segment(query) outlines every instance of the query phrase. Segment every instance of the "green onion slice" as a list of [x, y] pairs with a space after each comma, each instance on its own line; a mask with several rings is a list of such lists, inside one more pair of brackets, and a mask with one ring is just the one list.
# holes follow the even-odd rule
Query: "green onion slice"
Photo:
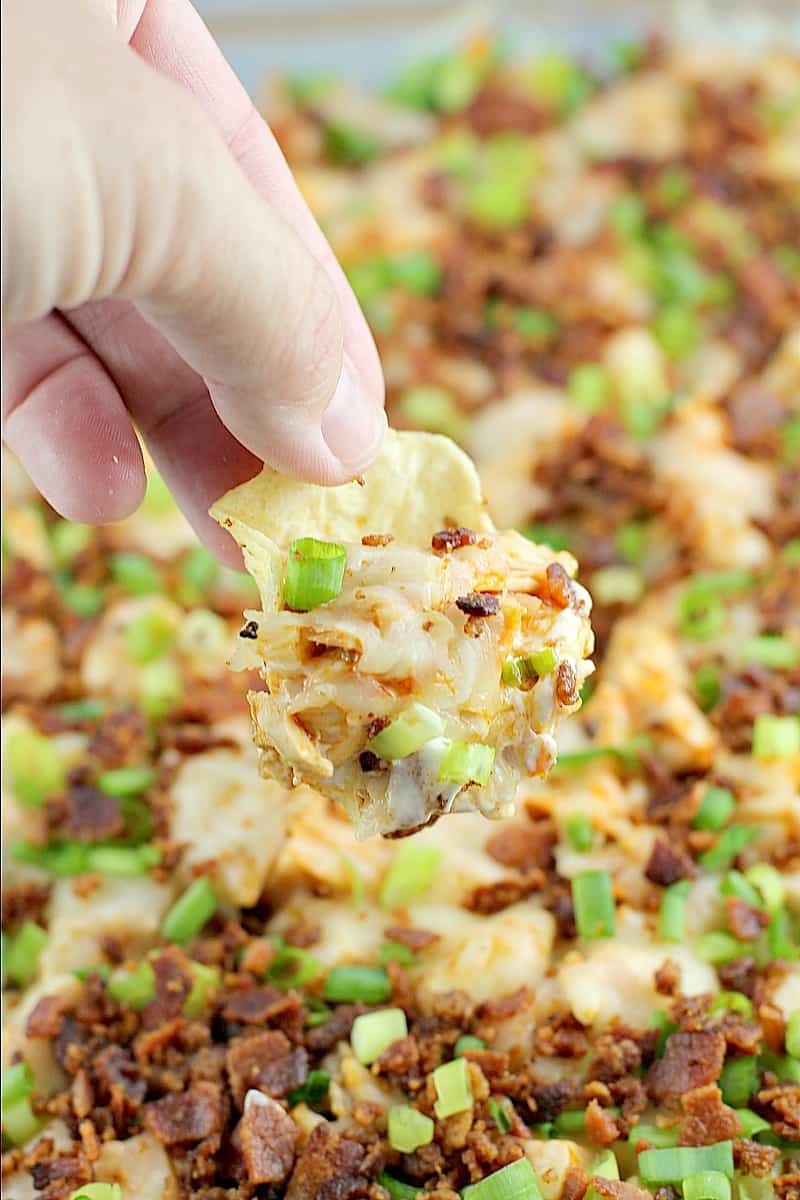
[[157, 773], [154, 768], [145, 766], [132, 766], [108, 770], [100, 774], [97, 779], [97, 785], [101, 791], [108, 795], [120, 798], [140, 795], [154, 784], [157, 778]]
[[760, 635], [747, 639], [742, 645], [739, 653], [742, 660], [746, 663], [756, 663], [777, 670], [794, 668], [800, 661], [800, 646], [785, 637], [774, 635]]
[[288, 1103], [292, 1106], [302, 1103], [311, 1106], [318, 1104], [327, 1096], [330, 1085], [330, 1075], [326, 1071], [319, 1069], [312, 1069], [308, 1074], [304, 1083], [299, 1087], [289, 1092], [287, 1096]]
[[65, 784], [66, 772], [59, 752], [51, 740], [36, 731], [25, 732], [21, 731], [9, 734], [6, 745], [7, 765], [10, 773], [12, 788], [17, 798], [22, 804], [32, 807], [40, 807], [48, 798], [61, 790]]
[[158, 660], [143, 666], [140, 675], [139, 703], [144, 713], [152, 720], [161, 720], [173, 712], [181, 704], [183, 697], [183, 681], [180, 670], [177, 665], [169, 661]]
[[701, 855], [699, 861], [705, 869], [713, 871], [726, 869], [733, 861], [759, 834], [760, 830], [757, 826], [731, 825], [720, 833], [715, 845]]
[[108, 992], [118, 1003], [136, 1011], [140, 1010], [155, 997], [155, 977], [152, 965], [147, 961], [142, 961], [134, 970], [120, 969], [112, 973], [107, 982]]
[[747, 954], [749, 949], [747, 944], [740, 941], [730, 933], [723, 931], [711, 931], [699, 936], [694, 943], [694, 952], [703, 960], [713, 965], [721, 965]]
[[782, 907], [786, 894], [786, 888], [784, 880], [780, 872], [770, 864], [764, 863], [756, 863], [745, 871], [745, 879], [756, 889], [760, 896], [760, 902], [769, 913], [773, 913]]
[[39, 959], [47, 941], [47, 934], [44, 929], [28, 919], [20, 928], [12, 939], [6, 953], [4, 967], [7, 978], [13, 983], [21, 987], [27, 986], [37, 974]]
[[482, 1050], [486, 1048], [486, 1043], [484, 1039], [473, 1035], [460, 1035], [454, 1046], [454, 1057], [461, 1057], [466, 1051], [473, 1050]]
[[527, 1158], [523, 1157], [518, 1159], [476, 1183], [466, 1186], [462, 1192], [462, 1200], [543, 1200], [537, 1177], [531, 1164]]
[[690, 883], [686, 880], [681, 880], [667, 887], [662, 894], [660, 914], [660, 938], [664, 941], [679, 943], [685, 939], [685, 922], [686, 908], [690, 890]]
[[752, 1002], [747, 996], [740, 992], [723, 990], [716, 994], [712, 1002], [710, 1011], [713, 1013], [730, 1011], [739, 1013], [749, 1020], [754, 1017], [754, 1007]]
[[580, 937], [590, 939], [613, 937], [615, 930], [615, 906], [611, 878], [607, 871], [601, 870], [581, 872], [572, 879], [572, 895], [577, 930]]
[[387, 908], [394, 908], [407, 905], [429, 890], [442, 859], [442, 851], [436, 847], [418, 846], [407, 840], [398, 848], [391, 865], [383, 881], [380, 893], [380, 903]]
[[88, 848], [86, 858], [86, 869], [112, 878], [132, 878], [144, 875], [161, 860], [161, 852], [155, 846], [144, 845], [136, 847], [110, 846], [94, 846]]
[[28, 1062], [22, 1061], [13, 1065], [2, 1073], [0, 1104], [3, 1110], [20, 1100], [30, 1095], [34, 1086], [34, 1076]]
[[792, 1011], [789, 1015], [787, 1023], [785, 1040], [787, 1053], [792, 1057], [800, 1059], [800, 1007]]
[[124, 591], [131, 595], [143, 595], [159, 593], [162, 589], [161, 575], [156, 566], [144, 555], [132, 552], [119, 552], [111, 556], [110, 567], [112, 578]]
[[675, 1127], [638, 1124], [631, 1128], [628, 1138], [628, 1145], [635, 1146], [641, 1142], [649, 1142], [654, 1148], [661, 1149], [676, 1147], [679, 1140], [679, 1129]]
[[211, 1000], [221, 985], [221, 972], [219, 968], [198, 962], [192, 962], [191, 967], [193, 982], [189, 993], [183, 1005], [182, 1011], [183, 1015], [191, 1019], [199, 1017], [207, 1008]]
[[408, 1032], [406, 1014], [401, 1008], [390, 1008], [358, 1015], [352, 1027], [350, 1040], [353, 1052], [358, 1061], [365, 1065], [369, 1065], [381, 1056], [392, 1043], [406, 1036]]
[[433, 1079], [437, 1098], [434, 1104], [435, 1115], [440, 1120], [471, 1108], [473, 1104], [473, 1097], [467, 1060], [462, 1057], [458, 1057], [436, 1068], [433, 1074]]
[[384, 967], [366, 966], [335, 966], [329, 971], [325, 984], [323, 996], [326, 1001], [337, 1003], [349, 1003], [362, 1002], [370, 1004], [384, 1003], [391, 994], [391, 981]]
[[568, 818], [565, 825], [565, 833], [572, 849], [580, 853], [591, 851], [594, 844], [594, 832], [590, 818], [585, 812], [578, 812]]
[[422, 1189], [415, 1187], [397, 1179], [384, 1171], [379, 1174], [377, 1182], [389, 1193], [393, 1200], [413, 1200], [422, 1193]]
[[125, 630], [125, 636], [128, 655], [133, 662], [142, 664], [154, 661], [166, 655], [175, 641], [175, 627], [173, 621], [163, 612], [152, 610], [142, 614], [130, 621]]
[[195, 937], [217, 910], [218, 902], [216, 894], [209, 880], [204, 877], [198, 877], [168, 911], [161, 924], [161, 933], [166, 940], [182, 944]]
[[302, 538], [291, 542], [288, 553], [284, 581], [284, 601], [287, 608], [294, 611], [305, 612], [334, 599], [341, 593], [346, 563], [346, 551], [342, 545], [313, 538]]
[[739, 1108], [736, 1111], [740, 1124], [741, 1132], [740, 1136], [751, 1139], [761, 1132], [771, 1131], [771, 1127], [770, 1123], [756, 1113], [747, 1108]]
[[619, 1166], [615, 1155], [612, 1150], [606, 1149], [590, 1164], [589, 1171], [590, 1176], [613, 1180], [619, 1180]]
[[439, 766], [438, 781], [461, 785], [474, 784], [485, 786], [490, 777], [495, 757], [495, 748], [484, 744], [453, 741], [445, 752]]
[[321, 968], [319, 962], [305, 949], [289, 945], [280, 946], [276, 956], [266, 971], [266, 979], [276, 987], [282, 990], [289, 990], [303, 987], [319, 975]]
[[434, 1124], [432, 1119], [409, 1105], [394, 1105], [388, 1111], [388, 1137], [391, 1147], [403, 1153], [412, 1153], [420, 1147], [428, 1144], [433, 1140]]
[[704, 793], [699, 807], [692, 821], [692, 826], [697, 829], [708, 831], [718, 832], [728, 823], [736, 807], [736, 802], [733, 795], [728, 788], [709, 786]]
[[746, 1107], [751, 1095], [758, 1089], [760, 1074], [757, 1059], [750, 1055], [727, 1059], [720, 1074], [718, 1082], [725, 1103], [735, 1108]]
[[115, 1182], [93, 1182], [82, 1185], [71, 1194], [70, 1200], [122, 1200], [122, 1192], [120, 1184]]
[[502, 1100], [498, 1100], [491, 1096], [487, 1102], [487, 1108], [499, 1132], [504, 1134], [510, 1132], [513, 1126], [512, 1120]]
[[724, 1173], [716, 1171], [701, 1171], [693, 1174], [684, 1179], [682, 1186], [684, 1200], [731, 1200], [731, 1184], [729, 1179]]
[[695, 1147], [680, 1147], [645, 1150], [638, 1155], [638, 1173], [645, 1184], [681, 1184], [688, 1177], [701, 1171], [719, 1171], [730, 1180], [734, 1176], [732, 1144], [730, 1140], [709, 1146]]
[[413, 951], [402, 942], [390, 940], [380, 945], [378, 952], [379, 964], [384, 967], [394, 960], [400, 965], [408, 967], [416, 965], [417, 959]]
[[44, 1122], [33, 1113], [29, 1097], [23, 1097], [2, 1110], [2, 1128], [4, 1140], [16, 1146], [23, 1145], [39, 1132]]
[[439, 714], [422, 704], [414, 702], [388, 725], [367, 741], [365, 748], [381, 758], [390, 761], [405, 758], [417, 751], [434, 738], [441, 736], [444, 730], [443, 722]]
[[762, 714], [756, 717], [753, 729], [752, 751], [755, 758], [768, 758], [783, 757], [800, 754], [800, 716], [778, 716]]

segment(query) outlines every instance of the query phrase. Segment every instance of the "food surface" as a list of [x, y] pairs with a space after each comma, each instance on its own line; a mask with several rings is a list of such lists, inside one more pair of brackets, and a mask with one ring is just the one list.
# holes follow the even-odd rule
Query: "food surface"
[[[121, 524], [94, 531], [56, 519], [9, 458], [5, 465], [3, 676], [3, 1194], [11, 1200], [71, 1198], [157, 1200], [414, 1200], [598, 1200], [798, 1200], [800, 1172], [800, 62], [786, 48], [752, 58], [646, 43], [593, 73], [556, 53], [527, 64], [502, 61], [486, 38], [447, 59], [414, 68], [380, 100], [327, 81], [296, 81], [271, 93], [272, 124], [367, 310], [385, 363], [393, 424], [451, 434], [476, 459], [494, 523], [578, 560], [578, 581], [592, 593], [597, 650], [582, 709], [562, 725], [559, 762], [549, 780], [522, 782], [513, 819], [456, 814], [405, 840], [355, 840], [347, 815], [310, 785], [288, 789], [260, 777], [244, 692], [262, 683], [224, 666], [245, 612], [272, 612], [246, 576], [223, 571], [197, 545], [153, 471], [143, 510]], [[429, 568], [459, 572], [500, 546], [431, 554], [445, 519], [412, 549]], [[399, 545], [361, 547], [362, 529], [345, 554], [399, 553]], [[478, 516], [441, 512], [482, 536]]]
[[[559, 715], [579, 709], [581, 687], [591, 671], [590, 597], [572, 577], [577, 566], [571, 555], [535, 545], [517, 532], [497, 533], [485, 513], [478, 479], [463, 453], [446, 439], [428, 434], [390, 433], [380, 459], [364, 479], [333, 490], [292, 483], [269, 469], [219, 500], [211, 512], [238, 540], [261, 595], [262, 610], [246, 614], [232, 666], [259, 671], [265, 686], [247, 694], [264, 774], [292, 786], [305, 782], [345, 806], [359, 835], [407, 836], [449, 812], [477, 811], [494, 818], [512, 815], [519, 778], [548, 775], [556, 756], [555, 730]], [[313, 536], [293, 538], [298, 523]]]

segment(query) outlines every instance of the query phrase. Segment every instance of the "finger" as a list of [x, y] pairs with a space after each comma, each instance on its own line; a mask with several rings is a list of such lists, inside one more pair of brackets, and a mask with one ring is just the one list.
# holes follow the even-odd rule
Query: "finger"
[[258, 192], [272, 204], [324, 268], [332, 281], [340, 307], [346, 352], [374, 404], [383, 406], [384, 388], [382, 372], [372, 336], [350, 286], [327, 241], [313, 217], [270, 130], [254, 106], [189, 0], [148, 0], [134, 28], [129, 14], [125, 34], [131, 34], [131, 46], [147, 61], [193, 94], [219, 129], [225, 141]]
[[53, 315], [29, 324], [21, 324], [7, 332], [3, 341], [3, 434], [10, 447], [17, 453], [35, 485], [55, 509], [67, 518], [82, 522], [101, 523], [119, 520], [135, 510], [144, 495], [145, 479], [141, 449], [118, 391], [96, 357], [60, 317]]
[[208, 515], [209, 506], [224, 492], [256, 474], [262, 464], [226, 429], [212, 405], [205, 383], [180, 357], [165, 339], [143, 320], [133, 304], [121, 300], [84, 305], [69, 314], [69, 323], [106, 366], [148, 447], [159, 470], [184, 513], [209, 549], [233, 568], [242, 569], [241, 554], [232, 539]]
[[[193, 369], [206, 378], [215, 408], [237, 439], [259, 457], [284, 470], [328, 484], [351, 478], [376, 453], [384, 423], [342, 352], [343, 331], [337, 298], [325, 271], [274, 209], [251, 186], [192, 97], [148, 67], [75, 0], [49, 1], [45, 19], [25, 5], [14, 6], [14, 36], [21, 53], [14, 57], [10, 96], [21, 113], [10, 130], [8, 159], [32, 168], [6, 173], [4, 218], [10, 230], [6, 243], [18, 251], [7, 265], [5, 295], [10, 317], [28, 317], [113, 295], [134, 299]], [[324, 438], [322, 418], [329, 405], [349, 421], [349, 437], [333, 451]], [[53, 222], [49, 197], [63, 191], [62, 219]], [[20, 59], [36, 64], [33, 82], [21, 70]], [[69, 155], [69, 173], [61, 170], [65, 152]], [[35, 156], [25, 153], [38, 140]]]

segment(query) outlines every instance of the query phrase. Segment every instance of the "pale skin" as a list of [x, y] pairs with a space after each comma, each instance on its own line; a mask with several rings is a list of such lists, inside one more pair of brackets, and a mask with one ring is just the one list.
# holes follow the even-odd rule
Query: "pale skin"
[[3, 0], [3, 435], [52, 506], [69, 519], [93, 523], [119, 520], [138, 507], [146, 479], [135, 424], [176, 498], [207, 545], [234, 565], [239, 553], [207, 516], [208, 506], [224, 491], [254, 474], [262, 461], [298, 478], [334, 485], [356, 476], [376, 458], [385, 429], [383, 379], [372, 338], [345, 276], [303, 200], [276, 143], [188, 0]]

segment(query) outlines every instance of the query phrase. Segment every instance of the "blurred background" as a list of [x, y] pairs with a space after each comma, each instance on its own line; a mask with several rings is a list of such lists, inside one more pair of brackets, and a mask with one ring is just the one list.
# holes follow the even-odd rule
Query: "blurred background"
[[302, 74], [334, 71], [369, 85], [380, 85], [407, 61], [451, 48], [475, 28], [497, 28], [522, 55], [556, 45], [578, 54], [600, 56], [609, 45], [634, 38], [654, 28], [696, 42], [743, 43], [753, 49], [788, 39], [800, 46], [800, 6], [793, 0], [625, 0], [500, 0], [495, 3], [454, 3], [450, 0], [194, 0], [245, 85], [255, 95], [265, 74], [283, 71]]

